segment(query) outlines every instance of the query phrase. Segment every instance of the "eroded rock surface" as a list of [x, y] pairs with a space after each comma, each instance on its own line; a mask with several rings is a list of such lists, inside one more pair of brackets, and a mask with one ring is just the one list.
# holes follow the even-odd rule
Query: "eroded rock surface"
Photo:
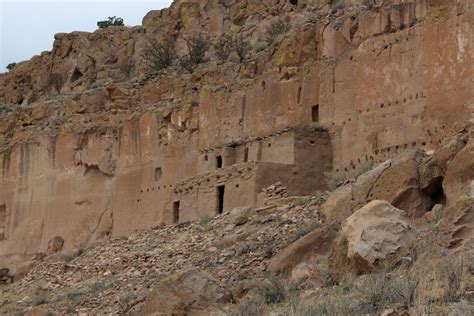
[[372, 270], [381, 264], [388, 264], [391, 260], [402, 257], [408, 253], [416, 241], [414, 233], [410, 225], [406, 212], [396, 208], [388, 202], [379, 200], [375, 200], [358, 210], [344, 221], [336, 243], [333, 248], [332, 259], [332, 267], [336, 272], [339, 268], [341, 272], [345, 269], [351, 270], [357, 273], [365, 273]]

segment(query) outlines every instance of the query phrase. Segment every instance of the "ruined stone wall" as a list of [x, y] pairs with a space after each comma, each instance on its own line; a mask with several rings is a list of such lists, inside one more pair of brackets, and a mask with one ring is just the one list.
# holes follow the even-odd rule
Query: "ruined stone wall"
[[250, 162], [235, 165], [197, 176], [177, 184], [174, 200], [180, 202], [179, 222], [200, 220], [204, 216], [212, 216], [219, 213], [218, 204], [218, 186], [224, 187], [223, 206], [220, 212], [228, 212], [237, 207], [256, 205], [256, 195], [255, 178], [260, 163]]

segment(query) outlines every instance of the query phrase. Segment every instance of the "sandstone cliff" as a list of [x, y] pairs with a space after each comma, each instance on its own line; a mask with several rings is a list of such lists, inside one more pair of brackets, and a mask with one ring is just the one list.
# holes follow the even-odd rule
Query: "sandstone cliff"
[[[174, 204], [189, 193], [190, 200], [205, 191], [215, 195], [214, 187], [195, 188], [210, 179], [211, 186], [219, 185], [222, 178], [233, 179], [232, 187], [241, 190], [230, 194], [223, 207], [227, 212], [248, 197], [241, 206], [262, 206], [259, 189], [269, 184], [259, 178], [270, 179], [277, 169], [285, 185], [299, 193], [303, 186], [295, 180], [297, 172], [304, 177], [308, 169], [316, 170], [310, 186], [305, 186], [305, 196], [334, 186], [334, 179], [343, 180], [413, 147], [430, 151], [472, 117], [474, 94], [473, 26], [474, 10], [470, 1], [450, 0], [376, 1], [373, 6], [364, 1], [267, 1], [175, 1], [170, 9], [148, 12], [139, 28], [112, 27], [92, 33], [56, 34], [53, 49], [18, 65], [9, 73], [0, 75], [1, 135], [0, 224], [4, 231], [0, 246], [0, 265], [15, 269], [35, 254], [46, 252], [49, 241], [61, 236], [65, 252], [107, 236], [117, 236], [175, 221]], [[241, 63], [234, 57], [226, 63], [217, 62], [213, 47], [207, 53], [208, 61], [190, 74], [176, 65], [158, 73], [150, 73], [141, 59], [149, 39], [176, 36], [178, 55], [185, 51], [185, 39], [197, 33], [205, 34], [214, 42], [223, 34], [237, 34], [251, 41], [252, 53]], [[272, 43], [266, 41], [266, 31], [275, 20], [285, 23], [289, 29]], [[297, 134], [309, 127], [319, 134], [310, 140], [318, 146], [313, 152], [299, 151], [298, 142], [312, 136]], [[204, 214], [182, 205], [181, 220], [197, 220]], [[207, 161], [222, 156], [224, 171], [214, 172]], [[199, 202], [198, 208], [214, 213], [213, 205]], [[248, 147], [248, 165], [240, 164]], [[287, 149], [290, 143], [294, 159], [289, 162]]]

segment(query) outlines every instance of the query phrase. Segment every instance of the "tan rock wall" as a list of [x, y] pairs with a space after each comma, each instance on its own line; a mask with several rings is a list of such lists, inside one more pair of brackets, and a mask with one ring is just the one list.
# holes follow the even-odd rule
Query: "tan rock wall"
[[[163, 32], [180, 32], [179, 24], [186, 30], [180, 36], [197, 29], [210, 30], [213, 35], [232, 28], [247, 33], [246, 23], [267, 25], [270, 21], [264, 17], [278, 2], [246, 3], [226, 10], [213, 1], [199, 1], [199, 9], [190, 1], [182, 8], [178, 2], [169, 10], [150, 13], [144, 20], [143, 30], [115, 28], [90, 33], [57, 34], [54, 49], [19, 65], [12, 73], [0, 76], [0, 103], [24, 105], [1, 117], [2, 175], [0, 179], [0, 207], [5, 210], [4, 240], [0, 241], [0, 266], [31, 257], [35, 252], [45, 252], [49, 240], [57, 236], [64, 237], [66, 250], [109, 234], [122, 235], [131, 231], [173, 221], [173, 202], [177, 199], [176, 183], [215, 170], [215, 155], [222, 155], [225, 166], [242, 163], [245, 148], [232, 149], [222, 145], [262, 138], [259, 142], [249, 144], [248, 162], [260, 161], [259, 171], [235, 177], [228, 185], [241, 187], [230, 194], [225, 209], [259, 202], [256, 194], [261, 188], [283, 179], [292, 194], [310, 194], [312, 189], [328, 185], [323, 175], [330, 171], [352, 175], [365, 164], [380, 162], [410, 147], [434, 148], [453, 130], [456, 123], [471, 118], [474, 96], [473, 24], [474, 10], [471, 4], [461, 1], [448, 1], [438, 4], [431, 1], [411, 1], [368, 11], [351, 11], [327, 17], [323, 14], [314, 22], [282, 1], [274, 12], [293, 18], [295, 28], [278, 43], [243, 64], [207, 65], [188, 76], [172, 70], [161, 77], [140, 79], [135, 82], [111, 83], [110, 79], [121, 76], [126, 59], [137, 62], [146, 37]], [[202, 213], [189, 211], [197, 202], [200, 209], [213, 209], [216, 191], [214, 182], [200, 192], [193, 187], [182, 201], [183, 220], [197, 220]], [[263, 138], [279, 130], [304, 126], [322, 127], [328, 131], [328, 136], [314, 139], [317, 150], [305, 145], [310, 138]], [[263, 27], [254, 33], [248, 33], [252, 40], [262, 39]], [[301, 185], [309, 173], [315, 181], [308, 186]], [[51, 78], [55, 74], [61, 75], [61, 84], [56, 86]], [[144, 73], [139, 66], [134, 74]]]

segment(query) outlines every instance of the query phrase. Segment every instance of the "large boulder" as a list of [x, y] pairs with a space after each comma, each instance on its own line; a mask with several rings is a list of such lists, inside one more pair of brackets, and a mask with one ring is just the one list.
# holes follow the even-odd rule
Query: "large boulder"
[[196, 269], [189, 270], [164, 279], [156, 285], [146, 300], [142, 315], [184, 315], [196, 313], [196, 311], [203, 311], [215, 304], [229, 302], [232, 297], [229, 290], [219, 281], [206, 272]]
[[298, 264], [306, 260], [308, 260], [317, 255], [324, 255], [330, 252], [332, 243], [335, 238], [337, 233], [337, 229], [336, 225], [331, 225], [314, 230], [291, 244], [280, 252], [271, 260], [267, 270], [275, 274], [291, 272]]
[[420, 217], [426, 212], [430, 210], [433, 205], [432, 197], [420, 187], [419, 177], [419, 168], [425, 156], [422, 150], [416, 149], [412, 149], [392, 159], [386, 161], [375, 168], [358, 177], [355, 182], [339, 188], [332, 193], [322, 207], [322, 211], [326, 219], [333, 220], [333, 219], [342, 220], [346, 218], [356, 210], [372, 200], [385, 200], [397, 207], [416, 217]]
[[384, 171], [392, 165], [390, 160], [379, 165], [373, 169], [365, 173], [358, 177], [356, 182], [354, 183], [342, 186], [333, 191], [328, 197], [327, 201], [322, 206], [322, 213], [327, 221], [342, 221], [351, 215], [355, 209], [357, 209], [366, 204], [367, 198], [372, 189], [373, 185]]
[[461, 199], [470, 199], [471, 183], [474, 178], [474, 141], [471, 139], [463, 149], [459, 151], [455, 157], [450, 161], [447, 167], [446, 175], [443, 182], [443, 187], [446, 198], [448, 204], [454, 204]]
[[426, 212], [430, 210], [433, 204], [430, 196], [421, 190], [419, 182], [419, 174], [418, 170], [424, 156], [422, 150], [409, 150], [392, 160], [390, 167], [386, 169], [374, 183], [371, 191], [368, 196], [368, 200], [384, 200], [389, 202], [398, 208], [402, 209], [411, 215], [418, 217], [422, 216]]
[[435, 194], [438, 189], [440, 188], [446, 173], [448, 164], [466, 144], [465, 134], [460, 137], [451, 138], [444, 143], [429, 157], [420, 165], [420, 188], [424, 191], [430, 194]]
[[405, 212], [396, 208], [388, 202], [379, 200], [375, 200], [358, 210], [345, 220], [334, 244], [330, 260], [330, 265], [337, 279], [341, 278], [344, 273], [352, 271], [359, 274], [369, 272], [377, 268], [380, 263], [387, 262], [405, 256], [411, 249], [415, 241], [415, 236], [410, 226]]

